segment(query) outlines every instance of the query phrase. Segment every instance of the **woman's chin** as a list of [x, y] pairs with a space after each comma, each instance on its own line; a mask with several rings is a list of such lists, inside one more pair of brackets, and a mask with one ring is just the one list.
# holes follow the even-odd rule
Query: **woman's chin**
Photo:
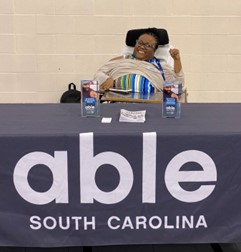
[[146, 60], [146, 56], [143, 54], [139, 54], [138, 52], [135, 56], [136, 59], [141, 60]]

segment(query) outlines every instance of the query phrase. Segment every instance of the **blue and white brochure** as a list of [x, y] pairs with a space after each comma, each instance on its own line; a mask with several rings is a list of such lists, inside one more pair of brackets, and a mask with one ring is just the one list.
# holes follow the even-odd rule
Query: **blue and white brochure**
[[93, 80], [81, 80], [81, 116], [86, 117], [96, 117], [100, 116], [100, 106], [99, 87], [98, 82]]
[[181, 114], [181, 106], [180, 102], [182, 91], [182, 83], [170, 82], [165, 82], [163, 85], [163, 96], [162, 113], [162, 117], [165, 118], [180, 118]]

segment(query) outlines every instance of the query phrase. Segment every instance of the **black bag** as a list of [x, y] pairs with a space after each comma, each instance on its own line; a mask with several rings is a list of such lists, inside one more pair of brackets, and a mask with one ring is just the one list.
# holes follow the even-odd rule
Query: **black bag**
[[76, 89], [76, 85], [74, 83], [70, 83], [68, 86], [68, 90], [63, 93], [60, 100], [61, 103], [80, 103], [81, 97], [81, 92], [77, 90]]

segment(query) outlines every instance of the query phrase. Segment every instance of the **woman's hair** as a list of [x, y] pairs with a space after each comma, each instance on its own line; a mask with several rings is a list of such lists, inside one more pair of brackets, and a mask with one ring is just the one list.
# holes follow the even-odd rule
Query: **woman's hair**
[[153, 27], [154, 28], [148, 28], [141, 34], [144, 35], [142, 34], [147, 34], [153, 36], [155, 39], [157, 43], [156, 44], [156, 48], [154, 49], [158, 49], [157, 48], [160, 43], [160, 40], [159, 33], [157, 28]]

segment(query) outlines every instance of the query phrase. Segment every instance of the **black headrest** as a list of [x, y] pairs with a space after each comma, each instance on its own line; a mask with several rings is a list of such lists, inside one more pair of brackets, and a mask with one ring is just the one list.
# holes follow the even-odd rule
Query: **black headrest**
[[[129, 46], [134, 47], [136, 43], [136, 41], [139, 37], [141, 35], [144, 33], [145, 33], [146, 29], [132, 29], [127, 32], [126, 39], [126, 45]], [[169, 39], [167, 31], [164, 29], [157, 29], [158, 34], [160, 39], [159, 45], [165, 45], [169, 43]]]

